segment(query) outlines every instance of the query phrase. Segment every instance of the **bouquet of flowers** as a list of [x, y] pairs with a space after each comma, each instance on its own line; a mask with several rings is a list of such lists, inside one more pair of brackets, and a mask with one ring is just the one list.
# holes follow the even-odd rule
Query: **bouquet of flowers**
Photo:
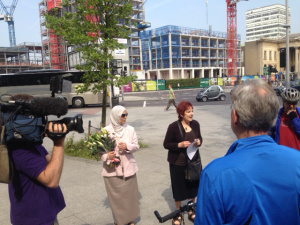
[[90, 135], [88, 139], [85, 142], [90, 151], [90, 154], [96, 158], [98, 160], [100, 159], [101, 155], [109, 152], [113, 150], [114, 149], [115, 141], [109, 137], [109, 132], [103, 128], [100, 129], [100, 130]]

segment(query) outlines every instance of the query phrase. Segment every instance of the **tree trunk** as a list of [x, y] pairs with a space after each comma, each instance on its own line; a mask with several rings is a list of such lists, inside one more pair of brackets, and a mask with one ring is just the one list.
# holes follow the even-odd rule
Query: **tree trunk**
[[[103, 95], [102, 116], [101, 127], [105, 127], [106, 125], [106, 108], [107, 98], [106, 100], [107, 92], [107, 85], [104, 84], [103, 87]], [[103, 66], [105, 71], [108, 71], [109, 67], [109, 62], [103, 62]], [[108, 47], [107, 47], [103, 50], [106, 56], [107, 54], [108, 56]], [[108, 20], [107, 16], [105, 16], [106, 26], [108, 26]], [[104, 38], [108, 38], [108, 34], [106, 33], [104, 33]], [[108, 79], [107, 75], [106, 78], [107, 79]], [[112, 102], [109, 103], [112, 104]], [[105, 83], [104, 81], [103, 83]]]
[[103, 92], [102, 107], [102, 117], [100, 126], [103, 127], [107, 126], [106, 125], [106, 113], [107, 97], [107, 87], [105, 84], [103, 87]]

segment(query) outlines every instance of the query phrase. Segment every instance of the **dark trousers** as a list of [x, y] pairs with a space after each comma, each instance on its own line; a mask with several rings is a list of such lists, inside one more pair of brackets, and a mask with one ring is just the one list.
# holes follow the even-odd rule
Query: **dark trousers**
[[174, 108], [177, 108], [177, 103], [176, 105], [175, 99], [169, 99], [166, 109], [167, 111], [172, 103], [174, 103], [172, 104], [176, 107]]

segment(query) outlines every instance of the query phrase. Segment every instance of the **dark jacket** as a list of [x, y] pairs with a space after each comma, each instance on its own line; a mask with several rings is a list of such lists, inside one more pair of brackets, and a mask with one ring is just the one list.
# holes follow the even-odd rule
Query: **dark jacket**
[[[183, 141], [183, 139], [180, 132], [177, 120], [169, 125], [164, 141], [163, 145], [165, 149], [169, 150], [167, 159], [170, 164], [175, 164], [175, 163], [179, 156], [179, 153], [184, 150], [182, 148], [178, 148], [178, 143]], [[200, 139], [201, 143], [200, 146], [202, 143], [202, 138], [200, 130], [200, 124], [195, 120], [190, 121], [190, 126], [194, 133], [195, 133], [196, 137]], [[185, 131], [181, 123], [182, 122], [179, 123], [183, 132], [184, 137], [185, 135]]]

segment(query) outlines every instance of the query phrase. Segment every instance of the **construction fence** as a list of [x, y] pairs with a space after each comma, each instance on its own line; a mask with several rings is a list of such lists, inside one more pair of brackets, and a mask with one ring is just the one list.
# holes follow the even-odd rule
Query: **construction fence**
[[[124, 92], [135, 92], [148, 91], [167, 90], [170, 83], [173, 88], [180, 89], [197, 88], [201, 88], [206, 87], [212, 85], [229, 86], [233, 86], [238, 83], [243, 82], [249, 79], [262, 79], [268, 82], [276, 82], [278, 79], [278, 75], [262, 75], [260, 76], [238, 76], [219, 78], [202, 78], [188, 79], [166, 80], [160, 79], [162, 80], [139, 80], [132, 82], [128, 82], [128, 84], [123, 86]], [[187, 80], [191, 81], [190, 84], [187, 84]]]

